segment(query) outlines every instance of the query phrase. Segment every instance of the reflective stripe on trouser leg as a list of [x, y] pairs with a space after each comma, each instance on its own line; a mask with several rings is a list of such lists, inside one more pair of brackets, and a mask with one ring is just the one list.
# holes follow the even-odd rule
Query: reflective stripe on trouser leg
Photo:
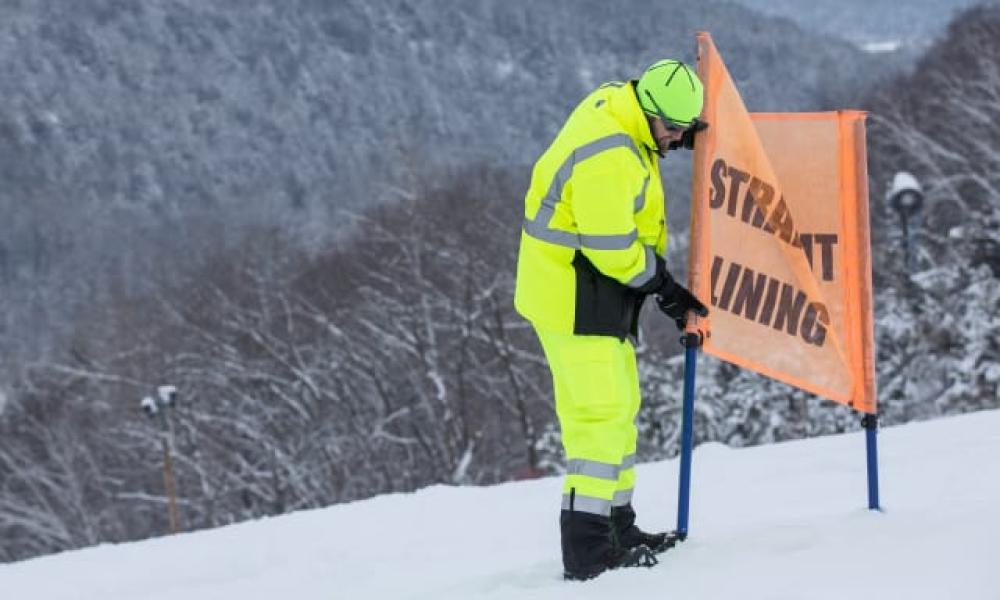
[[613, 499], [613, 506], [623, 506], [631, 502], [636, 479], [634, 465], [637, 440], [637, 430], [635, 422], [641, 405], [641, 398], [636, 361], [633, 348], [629, 345], [626, 358], [629, 364], [626, 370], [630, 375], [630, 379], [628, 383], [629, 395], [629, 418], [626, 428], [623, 456]]
[[634, 417], [633, 398], [630, 387], [636, 375], [627, 371], [634, 368], [634, 355], [630, 343], [606, 336], [580, 336], [537, 330], [552, 373], [557, 415], [559, 419], [568, 468], [563, 487], [563, 507], [568, 509], [571, 490], [575, 490], [573, 506], [574, 510], [607, 516], [620, 478], [620, 467]]

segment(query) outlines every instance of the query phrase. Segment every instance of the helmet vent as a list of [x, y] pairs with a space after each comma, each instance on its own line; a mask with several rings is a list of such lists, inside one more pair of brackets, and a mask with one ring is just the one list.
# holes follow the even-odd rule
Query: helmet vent
[[665, 83], [665, 86], [669, 86], [672, 80], [676, 74], [678, 70], [683, 69], [685, 74], [689, 81], [692, 91], [696, 89], [692, 76], [688, 67], [684, 64], [679, 62], [674, 62], [674, 69], [668, 77]]

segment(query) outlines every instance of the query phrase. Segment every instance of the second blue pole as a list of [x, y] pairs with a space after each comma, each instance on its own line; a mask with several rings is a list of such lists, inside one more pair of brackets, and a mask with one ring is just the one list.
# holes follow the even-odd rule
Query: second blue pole
[[685, 348], [684, 387], [683, 394], [679, 481], [677, 523], [676, 535], [681, 541], [687, 538], [688, 530], [690, 491], [691, 465], [693, 445], [693, 422], [695, 379], [697, 359], [697, 355], [701, 342], [701, 334], [688, 332], [681, 340]]
[[881, 510], [879, 496], [877, 442], [878, 416], [875, 414], [866, 414], [862, 420], [862, 424], [866, 433], [867, 466], [868, 484], [868, 508], [871, 510]]

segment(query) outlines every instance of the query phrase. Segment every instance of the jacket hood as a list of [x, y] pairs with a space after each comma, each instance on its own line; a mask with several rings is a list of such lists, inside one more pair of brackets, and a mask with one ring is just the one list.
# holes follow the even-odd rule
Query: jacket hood
[[612, 116], [622, 127], [628, 135], [638, 142], [656, 152], [657, 147], [644, 112], [639, 105], [635, 90], [635, 83], [630, 81], [614, 90], [608, 100], [609, 110]]

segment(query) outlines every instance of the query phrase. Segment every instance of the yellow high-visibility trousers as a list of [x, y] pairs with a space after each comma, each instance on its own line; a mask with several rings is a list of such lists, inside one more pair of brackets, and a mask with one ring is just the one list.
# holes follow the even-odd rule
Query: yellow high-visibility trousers
[[567, 473], [563, 488], [563, 508], [579, 511], [608, 516], [612, 507], [630, 504], [635, 483], [635, 454], [637, 434], [635, 420], [641, 401], [635, 354], [630, 341], [606, 336], [583, 336], [551, 332], [536, 327], [553, 379], [555, 402], [567, 463]]

